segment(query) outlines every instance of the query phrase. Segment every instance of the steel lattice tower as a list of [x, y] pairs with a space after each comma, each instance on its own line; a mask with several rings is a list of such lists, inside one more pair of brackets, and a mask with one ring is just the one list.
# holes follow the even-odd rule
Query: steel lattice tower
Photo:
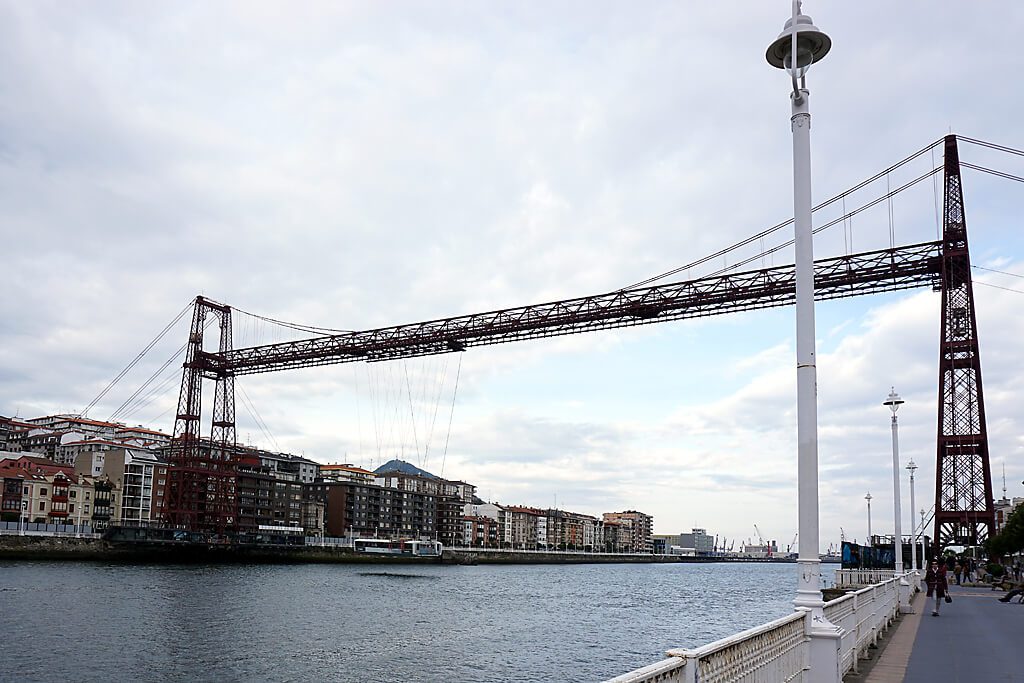
[[940, 339], [935, 514], [934, 538], [938, 552], [950, 545], [972, 546], [981, 544], [994, 533], [994, 510], [974, 297], [956, 135], [945, 136], [943, 249], [941, 294], [942, 300], [941, 335]]
[[[165, 500], [164, 519], [172, 527], [192, 530], [229, 531], [235, 527], [235, 408], [234, 375], [230, 370], [214, 368], [210, 360], [211, 354], [203, 350], [204, 332], [209, 314], [219, 319], [218, 353], [223, 354], [232, 350], [231, 308], [200, 297], [196, 298], [183, 373], [169, 462], [167, 496]], [[204, 377], [215, 380], [211, 438], [205, 441], [200, 438], [202, 410], [202, 384]]]

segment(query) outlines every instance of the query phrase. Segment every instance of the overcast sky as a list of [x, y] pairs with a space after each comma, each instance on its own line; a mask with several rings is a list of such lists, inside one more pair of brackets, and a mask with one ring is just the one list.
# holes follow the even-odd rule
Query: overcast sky
[[[0, 2], [0, 223], [5, 294], [0, 335], [0, 414], [26, 416], [82, 410], [196, 294], [278, 320], [355, 330], [611, 291], [695, 260], [792, 216], [788, 81], [763, 58], [789, 12], [789, 2], [379, 3], [120, 3]], [[592, 514], [630, 508], [652, 513], [659, 534], [700, 527], [734, 540], [763, 535], [788, 545], [797, 527], [794, 311], [788, 308], [509, 345], [393, 364], [345, 365], [239, 379], [239, 438], [253, 445], [371, 467], [396, 456], [478, 486], [481, 496], [501, 503], [560, 507]], [[1024, 148], [1022, 5], [991, 2], [982, 11], [958, 2], [818, 2], [804, 8], [833, 40], [833, 51], [810, 71], [815, 202], [833, 196], [950, 132]], [[829, 302], [817, 307], [822, 547], [866, 534], [865, 492], [873, 493], [873, 530], [892, 532], [892, 476], [888, 411], [881, 404], [893, 384], [907, 401], [900, 413], [902, 455], [917, 462], [917, 508], [930, 507], [934, 490], [939, 295], [925, 290]], [[1003, 465], [1010, 496], [1024, 494], [1024, 371], [1021, 355], [1024, 278], [976, 268], [976, 299], [996, 496], [1001, 495]], [[964, 190], [974, 264], [1024, 275], [1023, 185], [965, 169]], [[936, 238], [936, 186], [927, 181], [816, 239], [816, 257], [889, 246]], [[187, 337], [186, 317], [88, 414], [171, 431], [181, 360], [156, 373]], [[848, 210], [941, 164], [941, 148], [847, 200]], [[961, 143], [962, 160], [1024, 176], [1024, 159]], [[282, 339], [272, 327], [236, 312], [236, 347]], [[157, 392], [118, 415], [118, 408], [155, 372]], [[698, 276], [729, 263], [729, 256], [677, 277]], [[792, 262], [783, 251], [765, 264]]]

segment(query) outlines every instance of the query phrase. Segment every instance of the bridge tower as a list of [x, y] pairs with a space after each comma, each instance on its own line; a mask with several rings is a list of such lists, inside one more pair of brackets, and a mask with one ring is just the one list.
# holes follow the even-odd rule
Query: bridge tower
[[974, 297], [956, 135], [945, 137], [944, 172], [944, 208], [941, 294], [942, 304], [939, 359], [937, 449], [934, 540], [938, 551], [950, 545], [974, 546], [982, 543], [995, 532], [993, 498]]
[[[235, 500], [235, 398], [233, 373], [211, 362], [211, 354], [203, 349], [204, 331], [211, 316], [219, 322], [218, 354], [232, 350], [231, 308], [198, 296], [195, 301], [169, 461], [168, 484], [163, 516], [166, 523], [176, 528], [222, 532], [234, 529], [236, 523]], [[203, 379], [214, 379], [212, 427], [209, 440], [200, 439]]]

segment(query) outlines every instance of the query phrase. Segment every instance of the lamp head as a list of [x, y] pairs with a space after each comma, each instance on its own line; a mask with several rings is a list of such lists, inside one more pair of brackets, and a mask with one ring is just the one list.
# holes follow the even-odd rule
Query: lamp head
[[890, 407], [894, 415], [897, 411], [899, 406], [905, 402], [895, 391], [893, 387], [887, 398], [883, 403], [883, 405]]
[[914, 463], [912, 459], [911, 459], [908, 463], [905, 468], [906, 469], [910, 470], [912, 474], [918, 469], [918, 466]]
[[793, 50], [793, 34], [796, 33], [796, 57], [795, 62], [796, 76], [802, 76], [804, 71], [813, 63], [821, 61], [831, 48], [831, 39], [813, 25], [812, 20], [809, 16], [799, 13], [786, 21], [782, 32], [776, 40], [771, 43], [766, 52], [766, 59], [772, 66], [792, 72], [794, 68], [792, 56]]
[[865, 501], [866, 499], [869, 503], [872, 498], [871, 494], [868, 492], [865, 497]]

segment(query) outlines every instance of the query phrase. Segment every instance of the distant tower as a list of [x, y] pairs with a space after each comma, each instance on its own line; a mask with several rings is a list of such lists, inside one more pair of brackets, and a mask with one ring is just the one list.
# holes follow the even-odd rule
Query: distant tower
[[[169, 454], [168, 483], [163, 517], [167, 524], [175, 528], [223, 532], [233, 530], [236, 523], [235, 469], [236, 459], [235, 406], [234, 375], [211, 362], [211, 354], [204, 350], [204, 333], [208, 316], [214, 316], [219, 322], [218, 353], [232, 350], [231, 308], [201, 297], [196, 298], [183, 373], [174, 433]], [[214, 379], [213, 406], [210, 439], [201, 439], [203, 379]]]
[[981, 544], [995, 532], [995, 519], [974, 297], [956, 135], [945, 137], [943, 250], [942, 263], [942, 316], [940, 341], [935, 515], [935, 543], [937, 552], [950, 545], [972, 546]]

